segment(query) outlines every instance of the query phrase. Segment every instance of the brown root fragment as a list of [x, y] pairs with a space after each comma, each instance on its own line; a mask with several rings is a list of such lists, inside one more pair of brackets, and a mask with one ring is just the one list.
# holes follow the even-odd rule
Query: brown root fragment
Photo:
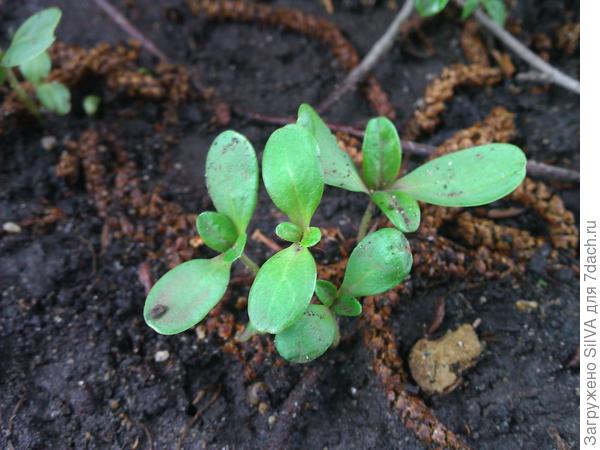
[[481, 37], [479, 26], [475, 20], [468, 20], [464, 23], [460, 38], [461, 40], [461, 47], [464, 55], [469, 64], [476, 64], [481, 66], [490, 67], [490, 62], [487, 49]]

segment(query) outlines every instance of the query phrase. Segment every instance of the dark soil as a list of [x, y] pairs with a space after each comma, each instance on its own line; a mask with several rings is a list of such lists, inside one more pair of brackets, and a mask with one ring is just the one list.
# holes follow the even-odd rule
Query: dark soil
[[[151, 251], [160, 253], [163, 240], [152, 219], [139, 217], [122, 205], [108, 211], [156, 233], [152, 242], [121, 238], [102, 242], [104, 224], [81, 176], [74, 185], [56, 176], [54, 169], [67, 140], [76, 140], [89, 126], [116, 136], [137, 172], [142, 192], [159, 189], [164, 199], [178, 203], [187, 214], [211, 208], [202, 176], [207, 147], [220, 130], [211, 124], [212, 112], [203, 102], [191, 101], [179, 106], [179, 121], [162, 128], [164, 105], [112, 93], [102, 80], [86, 79], [73, 89], [76, 100], [92, 92], [104, 97], [100, 116], [87, 119], [79, 108], [65, 118], [48, 118], [43, 128], [22, 116], [0, 131], [0, 222], [24, 223], [21, 234], [0, 233], [0, 447], [22, 449], [145, 448], [175, 449], [185, 427], [216, 391], [216, 401], [190, 426], [184, 448], [266, 448], [272, 438], [273, 420], [306, 368], [287, 365], [270, 353], [249, 378], [243, 362], [222, 349], [224, 342], [215, 332], [201, 340], [193, 330], [177, 336], [161, 337], [144, 324], [142, 313], [145, 293], [137, 272]], [[562, 266], [552, 263], [543, 248], [530, 262], [526, 273], [488, 281], [412, 277], [412, 292], [395, 305], [392, 324], [403, 359], [431, 321], [438, 297], [446, 299], [446, 315], [437, 336], [466, 322], [482, 321], [477, 331], [487, 347], [480, 362], [466, 373], [463, 384], [449, 395], [424, 398], [441, 422], [477, 449], [557, 449], [557, 439], [578, 447], [579, 370], [564, 367], [578, 346], [578, 273], [571, 269], [574, 256], [561, 253]], [[326, 47], [307, 37], [258, 24], [214, 23], [191, 15], [184, 1], [131, 0], [114, 2], [176, 62], [197, 65], [204, 80], [228, 103], [245, 109], [280, 116], [293, 115], [300, 102], [318, 104], [343, 76]], [[372, 371], [373, 358], [356, 331], [358, 320], [342, 320], [343, 344], [310, 365], [320, 373], [320, 381], [305, 397], [285, 445], [290, 448], [426, 449], [404, 425], [398, 413], [389, 407], [379, 379]], [[558, 88], [538, 89], [506, 80], [492, 88], [459, 90], [444, 113], [442, 126], [423, 140], [436, 144], [486, 116], [498, 104], [516, 113], [519, 143], [531, 158], [576, 169], [578, 165], [579, 98]], [[421, 26], [437, 52], [430, 57], [398, 44], [374, 72], [397, 110], [399, 127], [410, 117], [430, 78], [449, 64], [465, 61], [459, 46], [460, 23], [454, 10]], [[51, 3], [65, 11], [58, 33], [60, 41], [90, 47], [101, 41], [121, 42], [127, 37], [90, 2], [33, 0], [24, 2], [0, 1], [1, 44], [6, 46], [8, 31], [30, 14]], [[392, 17], [383, 0], [368, 8], [356, 0], [336, 1], [332, 17], [363, 55]], [[512, 20], [522, 24], [521, 39], [528, 43], [536, 32], [552, 33], [567, 20], [578, 22], [578, 2], [522, 0], [512, 11]], [[366, 203], [364, 198], [328, 188], [315, 220], [316, 226], [339, 227], [346, 236], [353, 236]], [[336, 123], [360, 124], [373, 114], [360, 91], [348, 95], [326, 115]], [[272, 238], [278, 218], [264, 191], [250, 231], [258, 228]], [[230, 126], [245, 134], [260, 152], [272, 128], [234, 117]], [[266, 412], [247, 402], [248, 388], [257, 381], [266, 383]], [[233, 288], [223, 309], [243, 323], [246, 315], [233, 307], [237, 298], [248, 293], [243, 282]], [[568, 208], [578, 214], [579, 200], [577, 186], [554, 185]], [[579, 57], [551, 52], [553, 62], [577, 77]], [[276, 1], [282, 4], [326, 16], [321, 2]], [[532, 213], [512, 222], [536, 232], [545, 228]], [[251, 240], [249, 254], [262, 262], [272, 253], [266, 246]], [[56, 206], [64, 217], [50, 224], [30, 223]], [[150, 259], [154, 278], [168, 270], [165, 258]], [[514, 303], [521, 299], [539, 302], [533, 312], [519, 312]], [[55, 136], [58, 145], [48, 152], [40, 145], [44, 136]], [[116, 164], [109, 154], [103, 156], [111, 181]], [[340, 256], [324, 250], [317, 258], [320, 262]], [[166, 361], [156, 362], [156, 353], [169, 351]], [[153, 66], [152, 58], [144, 54], [142, 65]], [[234, 276], [245, 276], [244, 268], [236, 267]], [[193, 402], [203, 389], [206, 397]], [[195, 255], [210, 254], [202, 248]]]

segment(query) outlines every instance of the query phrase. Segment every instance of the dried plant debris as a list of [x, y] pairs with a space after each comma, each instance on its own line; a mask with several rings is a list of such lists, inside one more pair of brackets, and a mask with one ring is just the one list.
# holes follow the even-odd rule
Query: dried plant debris
[[510, 142], [516, 135], [516, 130], [514, 114], [503, 107], [495, 107], [482, 122], [477, 122], [472, 126], [456, 133], [449, 139], [436, 148], [430, 158], [433, 158], [465, 148], [481, 145], [493, 142]]
[[461, 383], [461, 374], [476, 363], [480, 356], [483, 348], [471, 324], [464, 324], [437, 340], [421, 339], [413, 346], [409, 358], [410, 370], [413, 378], [424, 391], [430, 394], [446, 394], [454, 390]]
[[[275, 8], [265, 4], [247, 2], [236, 0], [225, 1], [203, 0], [186, 0], [193, 14], [203, 14], [210, 19], [247, 22], [259, 22], [269, 26], [278, 27], [297, 32], [318, 40], [329, 47], [338, 63], [344, 70], [350, 71], [360, 63], [360, 56], [354, 47], [335, 24], [323, 18], [290, 8]], [[395, 111], [387, 95], [375, 77], [371, 75], [366, 78], [364, 83], [366, 96], [375, 112], [379, 115], [395, 119]]]
[[467, 449], [468, 447], [461, 439], [440, 422], [420, 398], [406, 392], [405, 387], [407, 376], [404, 370], [403, 362], [399, 354], [396, 338], [390, 328], [389, 323], [391, 312], [391, 304], [400, 298], [391, 291], [386, 294], [386, 298], [380, 296], [364, 298], [363, 339], [366, 345], [373, 353], [373, 369], [384, 386], [386, 397], [390, 403], [398, 412], [405, 426], [415, 434], [423, 443], [449, 449]]
[[404, 128], [404, 137], [409, 140], [415, 140], [423, 133], [430, 133], [440, 124], [440, 117], [446, 108], [446, 104], [454, 95], [456, 88], [463, 86], [489, 86], [498, 83], [502, 77], [501, 69], [474, 64], [468, 65], [458, 64], [444, 68], [440, 76], [436, 77], [427, 87], [422, 104]]
[[461, 35], [461, 47], [464, 55], [469, 64], [474, 64], [482, 66], [489, 67], [490, 63], [487, 48], [482, 39], [479, 26], [475, 20], [468, 20], [464, 23]]

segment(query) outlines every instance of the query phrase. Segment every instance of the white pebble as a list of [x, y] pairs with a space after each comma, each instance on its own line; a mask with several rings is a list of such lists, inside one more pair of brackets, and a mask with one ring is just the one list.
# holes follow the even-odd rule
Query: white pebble
[[170, 355], [168, 351], [164, 350], [160, 351], [157, 351], [154, 356], [155, 361], [158, 362], [162, 362], [166, 361], [169, 357]]
[[20, 233], [22, 231], [21, 227], [17, 224], [13, 222], [5, 222], [2, 227], [3, 231], [8, 232], [6, 233], [16, 234]]

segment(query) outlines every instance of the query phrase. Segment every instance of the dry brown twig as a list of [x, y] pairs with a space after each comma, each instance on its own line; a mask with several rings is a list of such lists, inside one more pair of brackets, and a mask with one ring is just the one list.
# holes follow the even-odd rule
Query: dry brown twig
[[410, 17], [413, 11], [413, 0], [405, 0], [403, 7], [398, 13], [385, 32], [377, 41], [362, 60], [359, 65], [352, 69], [346, 77], [318, 107], [319, 112], [325, 111], [341, 98], [344, 94], [353, 89], [371, 70], [380, 59], [384, 55], [389, 51], [401, 29], [402, 24]]
[[[580, 83], [576, 80], [546, 62], [518, 40], [513, 35], [497, 24], [481, 10], [476, 10], [473, 15], [476, 20], [486, 29], [502, 42], [520, 58], [542, 74], [543, 79], [550, 82], [565, 88], [575, 93], [580, 94]], [[455, 0], [455, 3], [462, 7], [464, 6], [464, 0]]]

